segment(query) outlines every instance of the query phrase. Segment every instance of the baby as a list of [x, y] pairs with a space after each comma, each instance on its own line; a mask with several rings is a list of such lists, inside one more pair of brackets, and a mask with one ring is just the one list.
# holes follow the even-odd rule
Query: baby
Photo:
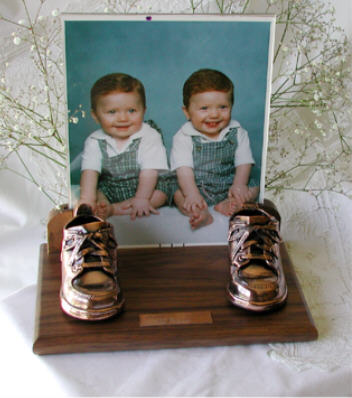
[[113, 215], [124, 215], [129, 214], [132, 219], [146, 215], [159, 214], [156, 209], [163, 205], [167, 199], [167, 188], [158, 178], [159, 170], [169, 170], [166, 153], [161, 134], [144, 122], [144, 116], [146, 109], [145, 91], [141, 82], [135, 78], [123, 73], [115, 73], [104, 76], [95, 82], [91, 90], [91, 114], [95, 121], [99, 124], [100, 128], [89, 135], [85, 142], [82, 158], [79, 204], [85, 203], [91, 206], [96, 215], [104, 219]]
[[191, 228], [195, 229], [212, 223], [213, 219], [207, 207], [214, 205], [215, 210], [225, 215], [229, 216], [245, 202], [255, 200], [259, 192], [259, 183], [250, 177], [253, 160], [247, 131], [243, 129], [236, 120], [231, 120], [231, 113], [234, 100], [234, 86], [230, 79], [221, 72], [210, 69], [202, 69], [193, 73], [186, 81], [183, 88], [183, 112], [188, 120], [174, 136], [170, 159], [171, 163], [171, 169], [176, 171], [178, 187], [174, 195], [174, 200], [179, 210], [185, 215], [189, 217]]

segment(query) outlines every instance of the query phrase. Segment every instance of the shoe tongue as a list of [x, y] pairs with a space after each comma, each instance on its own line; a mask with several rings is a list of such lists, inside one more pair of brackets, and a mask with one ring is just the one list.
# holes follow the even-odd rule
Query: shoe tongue
[[97, 222], [92, 222], [85, 224], [82, 225], [83, 228], [88, 232], [95, 232], [101, 228], [104, 223], [101, 221], [95, 221]]
[[271, 270], [266, 266], [258, 261], [257, 262], [253, 261], [253, 264], [250, 265], [241, 270], [241, 276], [248, 278], [258, 279], [259, 278], [266, 278], [275, 276], [274, 272]]

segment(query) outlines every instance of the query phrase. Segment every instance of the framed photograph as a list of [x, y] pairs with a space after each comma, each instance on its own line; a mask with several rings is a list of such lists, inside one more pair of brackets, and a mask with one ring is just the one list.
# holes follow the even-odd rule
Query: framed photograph
[[[121, 214], [112, 206], [106, 214], [114, 225], [118, 241], [121, 246], [226, 244], [229, 212], [237, 207], [225, 201], [236, 196], [237, 185], [232, 182], [240, 166], [249, 165], [249, 176], [244, 185], [245, 194], [252, 195], [251, 200], [262, 202], [264, 197], [273, 49], [275, 33], [275, 17], [268, 15], [113, 15], [63, 14], [68, 115], [67, 126], [69, 153], [70, 205], [74, 206], [81, 197], [80, 181], [84, 170], [93, 169], [97, 174], [96, 189], [109, 204], [123, 203]], [[137, 166], [137, 190], [141, 179], [141, 171], [151, 169], [157, 171], [157, 184], [166, 183], [165, 199], [151, 206], [159, 213], [132, 217], [129, 212], [132, 207], [130, 199], [109, 196], [111, 191], [120, 189], [119, 177], [112, 177], [102, 182], [106, 167], [102, 165], [126, 151], [132, 144], [136, 147], [134, 155]], [[123, 129], [138, 112], [141, 104], [140, 124], [129, 130], [128, 137], [116, 138], [104, 121], [100, 100], [128, 98], [133, 101], [106, 111], [115, 116], [124, 110], [128, 113]], [[142, 96], [139, 89], [99, 88], [108, 77], [131, 78], [145, 89]], [[198, 196], [187, 195], [180, 186], [180, 169], [192, 172], [198, 191]], [[125, 154], [123, 164], [109, 166], [119, 170], [122, 177], [130, 172], [125, 163], [130, 163], [131, 155]], [[200, 208], [202, 199], [208, 212], [200, 221], [192, 214]], [[141, 128], [153, 129], [154, 138], [148, 141]], [[94, 140], [97, 153], [87, 150], [88, 142]], [[186, 137], [184, 147], [178, 141], [183, 130]], [[201, 152], [207, 159], [197, 157], [197, 144], [202, 147]], [[210, 172], [220, 169], [220, 174], [211, 175], [209, 182], [205, 182]], [[151, 166], [151, 160], [141, 160], [142, 156], [153, 158], [155, 166]], [[230, 166], [223, 160], [226, 156], [234, 160]], [[216, 194], [207, 190], [208, 185], [214, 185]], [[135, 187], [128, 195], [133, 198], [136, 191]], [[157, 152], [155, 148], [161, 143], [163, 149]], [[159, 192], [159, 184], [151, 189]], [[104, 134], [110, 137], [104, 142]], [[156, 138], [155, 131], [162, 139]]]

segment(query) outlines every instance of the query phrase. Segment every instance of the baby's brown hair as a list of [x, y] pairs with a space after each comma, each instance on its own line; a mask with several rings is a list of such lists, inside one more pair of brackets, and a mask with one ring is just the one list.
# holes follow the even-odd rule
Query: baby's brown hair
[[135, 91], [140, 97], [144, 108], [146, 107], [146, 103], [145, 90], [143, 84], [137, 79], [129, 75], [122, 73], [113, 73], [104, 76], [97, 80], [94, 84], [91, 89], [90, 95], [91, 99], [91, 108], [94, 112], [96, 110], [97, 102], [99, 97], [110, 93], [114, 91], [124, 92], [126, 93]]
[[223, 73], [219, 71], [211, 69], [200, 69], [192, 74], [185, 82], [183, 88], [183, 104], [188, 109], [191, 96], [197, 94], [202, 93], [208, 91], [220, 91], [229, 93], [231, 104], [235, 103], [234, 102], [234, 86], [231, 80]]

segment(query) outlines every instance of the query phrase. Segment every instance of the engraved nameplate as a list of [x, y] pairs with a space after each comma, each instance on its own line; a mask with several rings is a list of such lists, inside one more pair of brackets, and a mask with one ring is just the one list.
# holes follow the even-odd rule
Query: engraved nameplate
[[141, 314], [139, 315], [140, 327], [153, 326], [178, 325], [197, 324], [209, 324], [214, 323], [210, 311], [193, 311], [191, 312], [169, 312], [161, 313]]

